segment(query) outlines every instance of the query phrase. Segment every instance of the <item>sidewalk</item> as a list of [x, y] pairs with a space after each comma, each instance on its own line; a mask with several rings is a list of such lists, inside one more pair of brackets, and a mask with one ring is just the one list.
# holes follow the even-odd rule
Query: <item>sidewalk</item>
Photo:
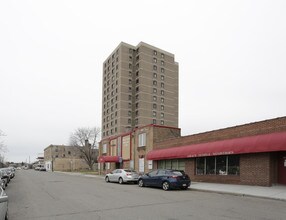
[[196, 182], [192, 182], [190, 189], [193, 190], [209, 192], [225, 193], [234, 195], [249, 196], [263, 198], [279, 200], [286, 201], [286, 186], [281, 185], [271, 186], [273, 187], [252, 186], [245, 185], [223, 184], [214, 183]]

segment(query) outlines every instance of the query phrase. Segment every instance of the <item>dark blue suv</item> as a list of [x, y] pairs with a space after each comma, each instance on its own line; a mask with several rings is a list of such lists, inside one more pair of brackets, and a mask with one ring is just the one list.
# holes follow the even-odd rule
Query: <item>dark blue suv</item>
[[162, 190], [177, 189], [188, 189], [191, 183], [189, 176], [184, 173], [185, 172], [181, 170], [163, 169], [159, 169], [150, 172], [138, 178], [138, 185], [141, 187], [146, 186], [159, 187], [164, 189]]

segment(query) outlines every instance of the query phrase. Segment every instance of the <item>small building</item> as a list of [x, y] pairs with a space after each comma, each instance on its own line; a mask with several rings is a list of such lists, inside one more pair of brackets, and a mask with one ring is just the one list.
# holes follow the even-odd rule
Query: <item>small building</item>
[[241, 184], [251, 185], [270, 186], [274, 184], [282, 184], [286, 185], [286, 117], [278, 118], [236, 126], [182, 137], [179, 130], [181, 129], [154, 125], [150, 125], [135, 129], [128, 133], [101, 141], [99, 153], [100, 170], [104, 173], [117, 167], [130, 168], [145, 173], [151, 170], [159, 168], [168, 168], [184, 170], [191, 178], [194, 181]]
[[81, 152], [79, 148], [74, 146], [58, 145], [50, 145], [44, 149], [44, 160], [45, 166], [47, 171], [72, 171], [85, 170], [89, 169], [89, 168], [83, 157]]
[[156, 125], [147, 125], [133, 130], [129, 132], [119, 135], [104, 139], [99, 143], [99, 156], [98, 161], [100, 165], [99, 169], [102, 174], [106, 173], [114, 169], [122, 167], [122, 168], [135, 169], [141, 173], [145, 173], [153, 169], [153, 168], [150, 164], [151, 161], [146, 160], [147, 153], [154, 149], [154, 144], [161, 141], [166, 139], [180, 137], [181, 130], [178, 128]]

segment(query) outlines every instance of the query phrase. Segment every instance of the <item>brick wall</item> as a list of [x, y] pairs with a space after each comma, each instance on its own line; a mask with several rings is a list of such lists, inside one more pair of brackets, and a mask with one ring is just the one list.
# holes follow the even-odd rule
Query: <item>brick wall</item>
[[252, 185], [269, 186], [271, 185], [272, 177], [270, 170], [271, 168], [271, 154], [269, 153], [261, 153], [257, 154], [251, 154], [241, 155], [240, 160], [240, 180], [241, 184]]
[[77, 159], [59, 158], [55, 158], [53, 162], [54, 170], [55, 171], [72, 171], [85, 170], [89, 169], [89, 167], [86, 163], [84, 159]]
[[181, 137], [181, 130], [179, 128], [165, 127], [157, 126], [153, 126], [153, 139], [154, 143], [159, 142], [164, 140], [164, 141], [172, 139], [179, 137]]
[[154, 149], [158, 149], [174, 147], [208, 142], [236, 138], [248, 136], [252, 136], [262, 134], [266, 134], [270, 133], [286, 131], [286, 117], [277, 118], [258, 122], [256, 122], [237, 126], [216, 130], [202, 133], [191, 135], [175, 138], [169, 139], [159, 142], [155, 142]]

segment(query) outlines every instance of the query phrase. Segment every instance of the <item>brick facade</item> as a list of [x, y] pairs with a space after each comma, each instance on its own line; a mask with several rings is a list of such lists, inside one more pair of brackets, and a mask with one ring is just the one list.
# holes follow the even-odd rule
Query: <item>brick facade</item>
[[[270, 186], [273, 184], [277, 183], [278, 174], [277, 171], [277, 159], [284, 152], [277, 152], [275, 153], [266, 153], [244, 154], [240, 155], [240, 175], [196, 175], [195, 170], [195, 158], [190, 159], [186, 159], [185, 168], [186, 173], [191, 177], [192, 181], [197, 181], [221, 183], [241, 184], [250, 185]], [[160, 149], [176, 147], [222, 140], [252, 136], [286, 131], [286, 116], [278, 118], [231, 127], [182, 137], [171, 138], [163, 141], [154, 143], [154, 149]]]
[[[129, 136], [130, 138], [130, 160], [123, 161], [122, 168], [128, 169], [132, 168], [131, 164], [133, 163], [133, 168], [139, 172], [139, 159], [144, 157], [144, 172], [149, 172], [150, 170], [148, 166], [148, 161], [146, 158], [146, 154], [150, 151], [154, 149], [154, 143], [159, 142], [166, 139], [173, 139], [176, 137], [180, 137], [181, 133], [181, 129], [171, 127], [155, 125], [148, 125], [133, 130], [133, 131], [120, 135], [101, 140], [99, 144], [99, 156], [111, 155], [111, 151], [110, 149], [113, 144], [122, 146], [122, 142], [121, 144], [117, 143], [124, 137]], [[119, 164], [113, 163], [109, 163], [109, 166], [100, 165], [100, 170], [101, 174], [107, 173], [119, 167]], [[146, 146], [142, 147], [138, 147], [139, 145], [139, 135], [146, 132]], [[105, 153], [102, 152], [103, 146], [105, 143], [107, 146], [107, 152]], [[120, 152], [116, 152], [116, 156], [117, 154]], [[117, 155], [120, 156], [122, 155]]]
[[271, 154], [269, 153], [261, 153], [257, 154], [253, 154], [241, 155], [240, 160], [240, 184], [253, 185], [270, 186], [271, 184], [271, 174], [270, 170], [271, 166]]
[[227, 128], [196, 134], [175, 138], [171, 138], [160, 142], [158, 142], [154, 145], [154, 149], [170, 148], [171, 147], [181, 146], [193, 144], [203, 143], [222, 140], [251, 136], [262, 134], [266, 134], [278, 132], [286, 131], [286, 117], [281, 117], [279, 118], [256, 122]]
[[44, 149], [44, 160], [45, 166], [47, 170], [60, 171], [68, 171], [85, 170], [89, 169], [89, 167], [85, 161], [82, 156], [82, 154], [78, 148], [73, 146], [59, 145], [49, 145], [48, 147]]
[[55, 158], [53, 162], [54, 171], [73, 171], [88, 170], [89, 168], [89, 167], [85, 161], [84, 159], [78, 158]]
[[[122, 167], [128, 169], [133, 167], [137, 172], [139, 169], [139, 159], [144, 157], [144, 173], [148, 172], [153, 169], [157, 169], [158, 165], [157, 161], [153, 161], [153, 166], [150, 170], [148, 166], [148, 161], [146, 157], [147, 153], [155, 149], [159, 149], [176, 147], [209, 142], [251, 136], [281, 132], [286, 131], [286, 117], [279, 118], [261, 121], [212, 131], [181, 137], [181, 130], [178, 128], [174, 128], [155, 125], [150, 125], [138, 128], [126, 134], [120, 135], [122, 137], [128, 135], [130, 136], [130, 159], [123, 162]], [[277, 183], [278, 176], [277, 169], [277, 158], [280, 157], [283, 152], [276, 152], [272, 153], [264, 153], [242, 154], [240, 156], [239, 163], [240, 175], [196, 175], [196, 158], [185, 159], [185, 171], [191, 177], [192, 181], [198, 181], [222, 183], [253, 185], [268, 186]], [[110, 155], [110, 148], [112, 140], [120, 136], [109, 139], [102, 140], [100, 144], [100, 155], [102, 155], [102, 144], [106, 143], [108, 146], [108, 152], [104, 155]], [[146, 146], [142, 147], [139, 147], [139, 140], [138, 136], [142, 133], [146, 133]], [[110, 169], [105, 169], [103, 173], [108, 172], [114, 169], [120, 164], [110, 163]], [[103, 164], [101, 164], [101, 171], [103, 168]]]

